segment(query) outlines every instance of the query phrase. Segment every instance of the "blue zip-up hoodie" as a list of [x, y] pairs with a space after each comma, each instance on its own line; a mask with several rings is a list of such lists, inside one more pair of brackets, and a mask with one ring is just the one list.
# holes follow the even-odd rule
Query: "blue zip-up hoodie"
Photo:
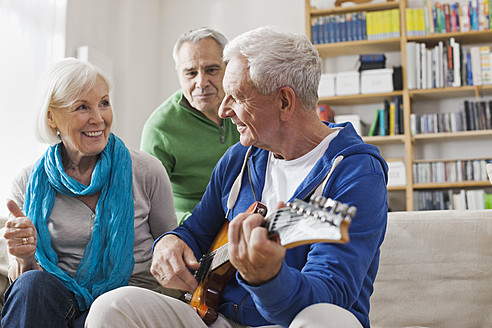
[[[387, 215], [387, 165], [375, 146], [365, 144], [350, 123], [335, 124], [329, 123], [329, 127], [343, 127], [336, 138], [332, 140], [326, 152], [299, 186], [290, 200], [296, 198], [305, 199], [329, 172], [336, 158], [342, 155], [343, 159], [335, 168], [323, 192], [324, 196], [358, 208], [349, 230], [350, 242], [346, 244], [317, 243], [288, 249], [281, 270], [274, 279], [260, 286], [249, 286], [238, 274], [229, 281], [223, 293], [219, 311], [242, 325], [257, 326], [272, 324], [288, 326], [296, 314], [309, 305], [317, 303], [332, 303], [347, 309], [355, 315], [364, 327], [369, 327], [369, 301], [379, 264], [379, 248], [385, 235]], [[241, 169], [248, 148], [238, 143], [230, 148], [216, 165], [205, 193], [189, 218], [171, 233], [177, 234], [194, 252], [197, 259], [207, 252], [223, 224], [230, 190]], [[248, 161], [252, 185], [257, 196], [261, 198], [265, 179], [268, 151], [253, 147]], [[243, 174], [241, 188], [237, 201], [228, 217], [231, 221], [238, 214], [244, 212], [255, 201], [248, 174]]]

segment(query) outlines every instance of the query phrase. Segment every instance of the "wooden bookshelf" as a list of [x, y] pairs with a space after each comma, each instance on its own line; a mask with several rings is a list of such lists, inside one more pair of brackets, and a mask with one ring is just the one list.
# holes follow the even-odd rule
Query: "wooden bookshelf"
[[392, 136], [364, 136], [363, 140], [368, 143], [383, 147], [389, 145], [403, 148], [407, 185], [398, 187], [388, 187], [389, 191], [403, 192], [405, 198], [406, 210], [411, 211], [414, 205], [414, 191], [425, 190], [471, 188], [481, 188], [490, 187], [490, 183], [485, 181], [469, 181], [454, 183], [414, 184], [412, 166], [415, 161], [415, 146], [420, 143], [443, 142], [452, 142], [460, 140], [471, 141], [478, 139], [492, 139], [492, 130], [467, 131], [450, 133], [433, 133], [412, 135], [410, 129], [410, 116], [412, 112], [412, 106], [420, 102], [448, 99], [471, 98], [479, 98], [485, 96], [492, 96], [492, 85], [451, 87], [430, 89], [408, 89], [407, 82], [407, 63], [406, 44], [410, 42], [425, 43], [427, 48], [433, 47], [440, 41], [445, 41], [453, 38], [462, 45], [479, 45], [492, 43], [492, 29], [481, 31], [442, 33], [416, 37], [407, 37], [406, 32], [405, 12], [407, 5], [406, 0], [364, 4], [326, 9], [318, 9], [311, 6], [309, 0], [305, 0], [306, 6], [306, 34], [311, 38], [311, 27], [312, 19], [325, 16], [357, 12], [366, 12], [379, 11], [398, 8], [400, 16], [400, 37], [380, 40], [366, 40], [321, 44], [315, 45], [320, 55], [325, 58], [353, 55], [394, 52], [399, 52], [402, 68], [403, 90], [386, 93], [350, 95], [319, 98], [320, 103], [336, 106], [353, 106], [371, 103], [381, 103], [385, 100], [392, 100], [396, 96], [401, 96], [403, 101], [404, 134]]
[[439, 189], [460, 188], [464, 188], [489, 187], [491, 182], [487, 181], [462, 181], [460, 182], [435, 183], [417, 183], [413, 185], [413, 189], [417, 190], [432, 189]]
[[339, 47], [342, 42], [326, 44], [316, 45], [317, 49], [321, 57], [335, 57], [345, 55], [350, 55], [369, 54], [381, 52], [389, 52], [400, 51], [400, 38], [389, 38], [391, 39], [375, 40], [369, 40], [353, 41], [343, 42], [343, 47]]
[[323, 97], [318, 100], [322, 103], [328, 103], [332, 105], [356, 105], [360, 104], [381, 102], [381, 103], [385, 100], [392, 100], [396, 96], [402, 96], [404, 92], [398, 91], [391, 92], [384, 93], [364, 94], [350, 95], [327, 97]]
[[413, 141], [421, 141], [444, 140], [462, 140], [480, 138], [492, 138], [492, 130], [476, 130], [474, 131], [447, 132], [435, 133], [431, 133], [419, 134], [412, 136]]

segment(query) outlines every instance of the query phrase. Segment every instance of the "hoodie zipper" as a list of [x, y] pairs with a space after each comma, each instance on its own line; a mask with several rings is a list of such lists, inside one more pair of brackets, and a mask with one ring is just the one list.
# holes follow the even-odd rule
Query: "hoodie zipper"
[[[234, 303], [233, 305], [234, 311], [235, 322], [239, 322], [238, 318], [239, 310], [239, 305]], [[244, 298], [242, 300], [240, 306], [244, 306], [249, 295], [250, 294], [246, 294]]]

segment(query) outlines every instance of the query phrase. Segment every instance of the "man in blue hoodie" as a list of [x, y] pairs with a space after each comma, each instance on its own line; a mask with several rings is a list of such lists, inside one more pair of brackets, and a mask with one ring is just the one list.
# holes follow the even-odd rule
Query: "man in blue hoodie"
[[[236, 272], [224, 287], [218, 306], [218, 317], [211, 327], [263, 326], [276, 327], [369, 327], [369, 301], [378, 268], [380, 248], [385, 233], [387, 216], [387, 166], [376, 147], [364, 143], [350, 123], [336, 124], [321, 122], [316, 114], [317, 92], [321, 69], [321, 61], [316, 50], [305, 36], [282, 32], [271, 28], [260, 28], [240, 35], [228, 44], [224, 52], [224, 59], [228, 63], [223, 83], [226, 95], [219, 110], [220, 117], [232, 119], [240, 134], [240, 142], [229, 149], [217, 164], [203, 198], [183, 225], [154, 242], [152, 272], [163, 286], [193, 293], [199, 285], [191, 271], [199, 268], [198, 259], [209, 250], [226, 219], [230, 221], [228, 235], [228, 257]], [[286, 250], [263, 226], [264, 218], [259, 214], [246, 213], [249, 206], [258, 199], [272, 211], [278, 203], [299, 199], [308, 199], [313, 192], [358, 208], [349, 228], [350, 241], [346, 244], [316, 242]], [[184, 302], [154, 292], [132, 287], [127, 287], [104, 295], [96, 300], [89, 315], [87, 327], [193, 327], [206, 327], [195, 309]]]

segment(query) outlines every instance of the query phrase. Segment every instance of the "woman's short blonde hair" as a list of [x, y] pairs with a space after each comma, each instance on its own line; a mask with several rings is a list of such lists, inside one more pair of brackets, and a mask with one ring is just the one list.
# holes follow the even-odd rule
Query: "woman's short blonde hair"
[[58, 131], [48, 125], [48, 109], [56, 110], [69, 108], [76, 101], [85, 95], [92, 87], [95, 83], [98, 77], [102, 78], [111, 90], [111, 84], [108, 78], [99, 68], [89, 63], [73, 58], [66, 58], [51, 64], [42, 77], [38, 88], [37, 117], [35, 127], [35, 135], [40, 142], [52, 145], [59, 143], [61, 140], [58, 135]]

